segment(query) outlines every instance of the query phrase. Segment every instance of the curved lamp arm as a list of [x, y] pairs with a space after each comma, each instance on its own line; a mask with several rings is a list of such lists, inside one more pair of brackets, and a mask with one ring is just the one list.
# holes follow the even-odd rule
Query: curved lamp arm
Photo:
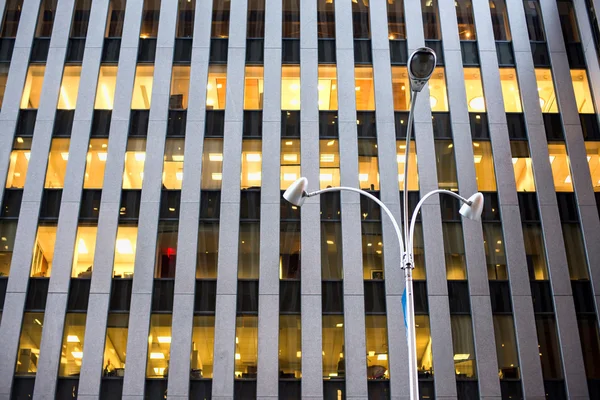
[[404, 258], [405, 252], [401, 231], [393, 215], [383, 202], [381, 202], [378, 198], [363, 190], [351, 187], [332, 187], [330, 188], [322, 189], [314, 192], [306, 193], [305, 197], [310, 197], [324, 193], [329, 192], [344, 191], [349, 191], [361, 194], [369, 198], [378, 204], [386, 213], [389, 217], [392, 223], [398, 238], [399, 244], [400, 246], [401, 258]]

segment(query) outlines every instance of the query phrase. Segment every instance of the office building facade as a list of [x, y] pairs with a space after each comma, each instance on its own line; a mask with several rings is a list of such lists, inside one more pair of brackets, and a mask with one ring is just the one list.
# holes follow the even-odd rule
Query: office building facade
[[[583, 399], [600, 397], [600, 343], [597, 314], [600, 303], [600, 83], [598, 0], [1, 0], [0, 5], [0, 199], [0, 399], [96, 399], [409, 398], [407, 351], [402, 305], [403, 281], [398, 242], [391, 223], [375, 203], [354, 193], [327, 194], [307, 200], [301, 209], [283, 201], [281, 192], [302, 175], [313, 189], [342, 185], [364, 189], [383, 200], [400, 220], [401, 190], [408, 184], [410, 209], [428, 191], [442, 187], [468, 197], [479, 190], [486, 197], [482, 221], [462, 220], [454, 198], [430, 198], [417, 218], [415, 242], [415, 323], [420, 399]], [[430, 82], [416, 100], [413, 145], [405, 156], [405, 142], [411, 96], [406, 65], [409, 53], [425, 45], [435, 50], [438, 62]]]

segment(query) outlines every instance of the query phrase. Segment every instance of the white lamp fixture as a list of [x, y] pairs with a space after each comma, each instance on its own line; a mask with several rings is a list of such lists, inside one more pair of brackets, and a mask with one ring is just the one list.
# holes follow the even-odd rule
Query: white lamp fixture
[[484, 198], [482, 193], [478, 192], [469, 197], [468, 202], [463, 204], [459, 211], [460, 214], [465, 217], [476, 221], [480, 220], [483, 209], [484, 202]]
[[288, 189], [284, 192], [283, 196], [287, 201], [296, 206], [302, 206], [305, 200], [306, 193], [306, 189], [308, 184], [307, 178], [301, 177], [289, 186]]

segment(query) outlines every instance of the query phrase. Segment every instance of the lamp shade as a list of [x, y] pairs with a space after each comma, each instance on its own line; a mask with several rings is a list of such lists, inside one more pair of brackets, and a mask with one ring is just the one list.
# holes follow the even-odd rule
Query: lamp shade
[[479, 192], [474, 194], [468, 199], [469, 203], [463, 204], [459, 211], [461, 215], [467, 218], [478, 221], [480, 220], [483, 209], [484, 203], [484, 199], [483, 194]]
[[296, 206], [302, 206], [306, 197], [306, 189], [308, 185], [308, 181], [306, 177], [301, 177], [291, 184], [288, 188], [283, 195], [284, 199]]

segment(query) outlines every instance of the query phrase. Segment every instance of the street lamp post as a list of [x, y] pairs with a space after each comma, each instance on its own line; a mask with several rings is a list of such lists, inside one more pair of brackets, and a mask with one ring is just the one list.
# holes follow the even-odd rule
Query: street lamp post
[[408, 72], [412, 94], [411, 98], [406, 141], [405, 154], [403, 199], [404, 231], [401, 230], [392, 213], [383, 202], [371, 194], [363, 190], [351, 187], [332, 187], [312, 192], [307, 192], [308, 180], [304, 177], [297, 180], [285, 191], [283, 196], [287, 201], [297, 206], [301, 206], [307, 198], [334, 191], [351, 191], [367, 197], [376, 202], [390, 218], [398, 238], [401, 255], [401, 266], [405, 274], [405, 318], [407, 329], [410, 399], [418, 400], [418, 379], [416, 349], [416, 340], [414, 318], [414, 305], [412, 271], [414, 267], [413, 258], [413, 244], [414, 228], [417, 216], [423, 203], [430, 197], [437, 194], [445, 194], [454, 197], [463, 203], [459, 211], [462, 216], [479, 221], [483, 207], [483, 197], [482, 193], [476, 193], [467, 199], [451, 191], [440, 189], [434, 190], [424, 195], [418, 203], [408, 224], [408, 159], [414, 114], [415, 99], [428, 81], [435, 67], [436, 61], [435, 53], [430, 48], [419, 48], [411, 54], [408, 63]]

